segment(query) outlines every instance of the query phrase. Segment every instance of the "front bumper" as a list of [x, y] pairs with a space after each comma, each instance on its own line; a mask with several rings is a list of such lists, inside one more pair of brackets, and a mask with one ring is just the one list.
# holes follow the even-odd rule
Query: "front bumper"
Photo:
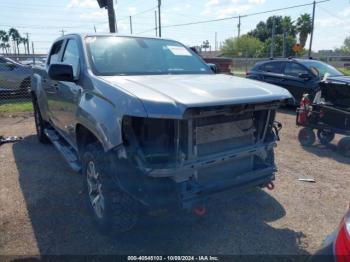
[[[212, 201], [225, 200], [247, 189], [266, 185], [275, 178], [276, 168], [274, 164], [264, 166], [250, 171], [234, 173], [234, 170], [224, 170], [219, 169], [225, 164], [227, 165], [238, 162], [242, 162], [242, 156], [263, 154], [267, 150], [272, 150], [274, 143], [270, 143], [238, 152], [226, 152], [226, 157], [222, 156], [205, 161], [203, 159], [189, 165], [185, 165], [181, 168], [167, 169], [166, 176], [153, 177], [150, 173], [138, 167], [127, 158], [123, 159], [118, 159], [114, 158], [115, 170], [117, 169], [116, 180], [120, 187], [149, 209], [175, 209], [179, 208], [189, 209], [197, 205]], [[187, 177], [188, 168], [192, 172], [196, 170], [200, 173], [201, 170], [209, 170], [210, 179], [203, 181], [191, 179], [176, 180], [174, 177]], [[151, 174], [165, 174], [164, 169], [162, 172], [153, 169]]]

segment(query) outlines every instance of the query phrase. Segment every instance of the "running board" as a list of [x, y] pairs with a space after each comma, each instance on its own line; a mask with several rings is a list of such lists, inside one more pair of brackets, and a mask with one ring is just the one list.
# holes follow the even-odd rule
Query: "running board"
[[69, 165], [74, 171], [79, 172], [81, 171], [81, 165], [78, 157], [75, 151], [54, 129], [45, 129], [44, 131], [46, 135], [50, 140], [52, 143], [58, 150], [63, 156]]

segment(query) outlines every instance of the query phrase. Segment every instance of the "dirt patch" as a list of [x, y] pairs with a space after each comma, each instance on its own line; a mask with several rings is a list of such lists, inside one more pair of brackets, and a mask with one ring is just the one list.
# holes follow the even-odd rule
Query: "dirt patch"
[[[320, 246], [322, 241], [338, 224], [345, 211], [350, 188], [349, 169], [350, 160], [339, 155], [335, 150], [335, 146], [326, 147], [318, 145], [308, 149], [302, 148], [297, 141], [298, 129], [295, 125], [295, 117], [292, 111], [284, 111], [278, 114], [278, 119], [284, 126], [281, 132], [281, 138], [276, 151], [276, 159], [279, 169], [275, 183], [275, 191], [255, 190], [231, 201], [210, 206], [208, 215], [199, 221], [195, 221], [186, 214], [174, 214], [170, 216], [149, 218], [131, 232], [121, 235], [114, 239], [100, 235], [93, 225], [84, 204], [84, 198], [81, 193], [82, 177], [70, 170], [57, 151], [50, 145], [42, 145], [37, 142], [33, 118], [29, 115], [22, 115], [14, 117], [1, 117], [0, 122], [0, 134], [23, 136], [23, 140], [14, 144], [6, 144], [0, 147], [0, 254], [16, 255], [55, 254], [307, 254], [312, 253]], [[299, 182], [297, 178], [310, 177], [315, 179], [316, 183]]]

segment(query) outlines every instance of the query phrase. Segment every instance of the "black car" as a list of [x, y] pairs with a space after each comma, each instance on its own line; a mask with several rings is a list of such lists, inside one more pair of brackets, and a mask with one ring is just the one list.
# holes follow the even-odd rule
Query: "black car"
[[253, 79], [277, 85], [286, 88], [294, 97], [296, 102], [299, 103], [304, 93], [313, 94], [319, 85], [319, 83], [327, 73], [327, 77], [334, 77], [343, 76], [343, 74], [334, 67], [323, 62], [311, 59], [297, 59], [289, 58], [287, 59], [273, 59], [256, 63], [254, 67], [249, 71], [247, 73], [247, 78]]

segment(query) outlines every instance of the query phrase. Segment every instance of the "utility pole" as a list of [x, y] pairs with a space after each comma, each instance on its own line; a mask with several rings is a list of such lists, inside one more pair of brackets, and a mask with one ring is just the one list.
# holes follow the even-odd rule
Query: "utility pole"
[[115, 13], [114, 9], [113, 0], [107, 0], [107, 7], [109, 24], [110, 33], [116, 33], [116, 24]]
[[239, 18], [238, 23], [238, 27], [237, 25], [238, 29], [238, 38], [240, 38], [240, 34], [241, 24], [241, 17], [239, 14], [238, 20]]
[[66, 30], [62, 29], [59, 31], [62, 33], [62, 37], [64, 35], [65, 31]]
[[282, 55], [285, 59], [286, 55], [286, 30], [287, 29], [283, 28], [283, 50]]
[[28, 32], [24, 34], [26, 34], [26, 40], [27, 52], [28, 56], [30, 54], [29, 45], [29, 33]]
[[276, 22], [274, 17], [273, 21], [272, 30], [271, 42], [270, 57], [273, 58], [274, 56], [274, 45], [275, 29], [275, 24]]
[[159, 32], [158, 30], [159, 34], [160, 39], [162, 35], [161, 32], [161, 0], [158, 0], [158, 24]]
[[314, 25], [315, 13], [316, 1], [314, 1], [313, 4], [313, 9], [312, 22], [312, 26], [310, 39], [310, 43], [308, 53], [309, 58], [311, 57], [312, 45], [313, 39]]
[[158, 32], [157, 21], [157, 10], [155, 10], [155, 32], [156, 38], [158, 36]]
[[132, 20], [132, 16], [129, 16], [130, 30], [131, 36], [133, 33]]
[[35, 56], [34, 47], [34, 43], [32, 40], [32, 48], [33, 62], [34, 66], [35, 64]]
[[94, 24], [94, 30], [95, 34], [97, 31], [96, 30], [96, 26]]
[[213, 51], [217, 51], [218, 46], [217, 43], [217, 32], [215, 32], [215, 50]]

